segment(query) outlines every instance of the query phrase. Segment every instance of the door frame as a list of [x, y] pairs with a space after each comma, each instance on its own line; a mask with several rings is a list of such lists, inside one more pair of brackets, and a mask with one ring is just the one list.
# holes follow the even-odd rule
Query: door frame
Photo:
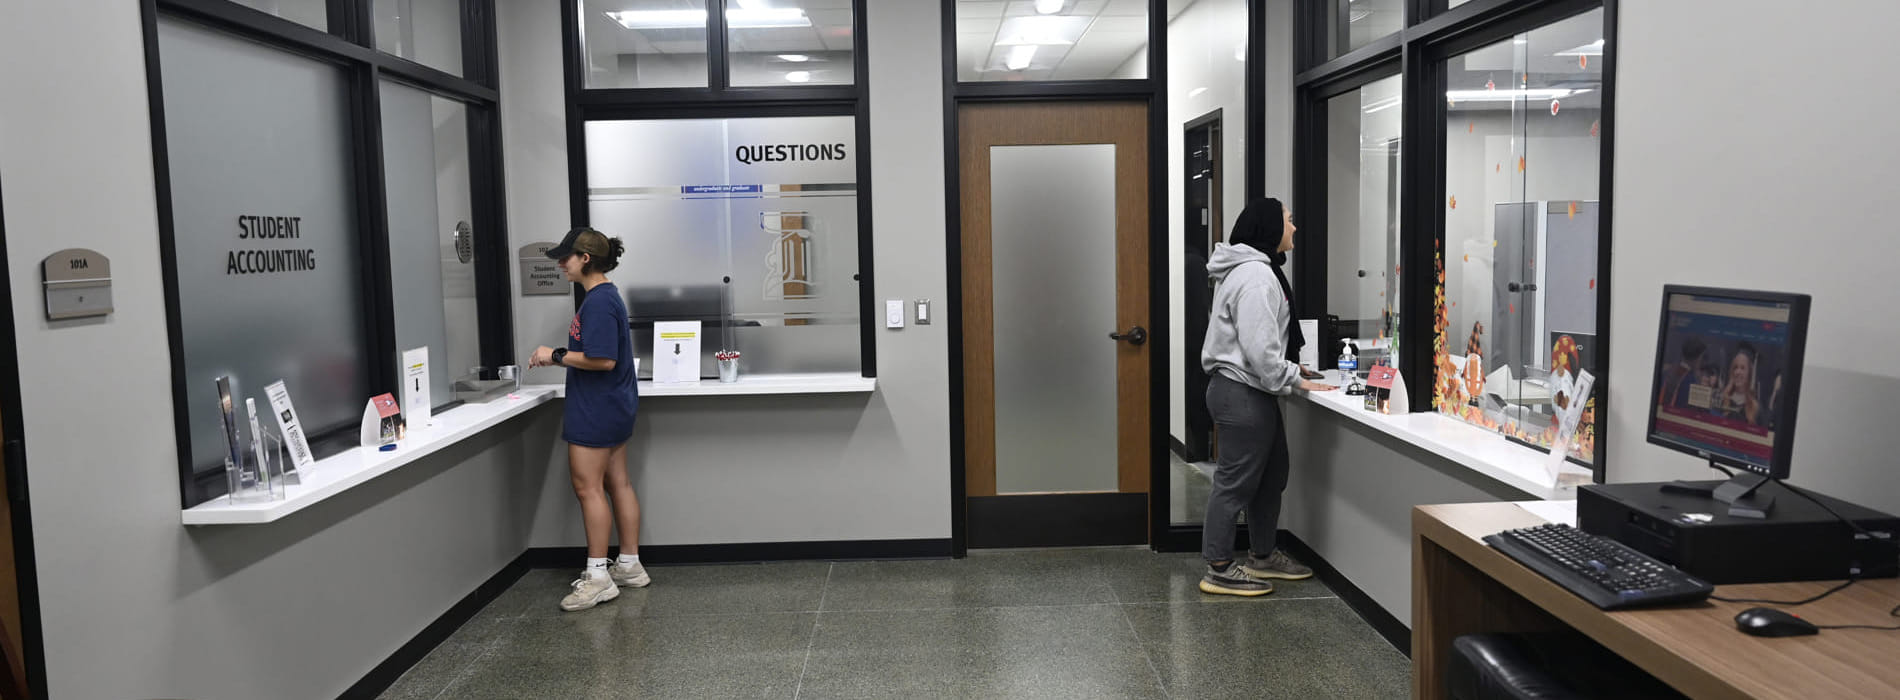
[[[1163, 21], [1150, 21], [1146, 79], [1032, 82], [959, 83], [958, 73], [955, 1], [941, 2], [943, 70], [946, 290], [943, 309], [937, 315], [947, 327], [949, 420], [952, 551], [954, 558], [968, 555], [964, 406], [965, 380], [962, 369], [962, 234], [958, 112], [961, 105], [988, 102], [1045, 102], [1108, 101], [1145, 103], [1148, 111], [1149, 274], [1150, 384], [1148, 395], [1151, 408], [1148, 445], [1150, 469], [1148, 540], [1150, 548], [1161, 542], [1167, 519], [1167, 477], [1169, 388], [1169, 318], [1166, 256], [1168, 228], [1169, 149], [1166, 84], [1166, 3], [1162, 0], [1149, 0], [1149, 16]], [[1163, 251], [1159, 265], [1153, 252]]]
[[[18, 382], [9, 382], [0, 386], [0, 429], [4, 431], [4, 466], [14, 553], [13, 565], [18, 588], [25, 677], [29, 697], [40, 697], [45, 693], [46, 675], [42, 621], [38, 591], [28, 486], [22, 398]], [[13, 304], [0, 304], [0, 326], [4, 326], [4, 343], [0, 343], [0, 370], [21, 374]], [[6, 240], [4, 206], [0, 201], [0, 287], [11, 290], [10, 267]]]
[[[1226, 182], [1225, 163], [1223, 156], [1223, 134], [1226, 128], [1221, 107], [1183, 123], [1180, 132], [1183, 138], [1183, 156], [1190, 156], [1186, 151], [1187, 136], [1199, 129], [1207, 128], [1209, 132], [1208, 147], [1212, 164], [1213, 181], [1209, 193], [1209, 215], [1203, 231], [1205, 250], [1211, 254], [1214, 244], [1226, 240], [1222, 228], [1226, 207], [1224, 192]], [[1183, 461], [1192, 462], [1213, 458], [1217, 452], [1212, 448], [1217, 431], [1210, 417], [1206, 420], [1206, 436], [1196, 434], [1194, 416], [1197, 407], [1205, 411], [1205, 401], [1195, 401], [1192, 381], [1183, 386], [1182, 400], [1186, 403], [1184, 424], [1185, 440], [1177, 441], [1170, 432], [1170, 446], [1179, 445], [1178, 452]], [[1179, 358], [1185, 377], [1193, 375], [1199, 368], [1197, 348], [1192, 341], [1192, 333], [1183, 339], [1183, 357]], [[1192, 183], [1183, 170], [1183, 201], [1187, 202]], [[1192, 236], [1188, 230], [1190, 225], [1184, 220], [1182, 242], [1184, 250]], [[1187, 309], [1184, 297], [1184, 307], [1189, 318], [1184, 320], [1184, 329], [1197, 310]]]

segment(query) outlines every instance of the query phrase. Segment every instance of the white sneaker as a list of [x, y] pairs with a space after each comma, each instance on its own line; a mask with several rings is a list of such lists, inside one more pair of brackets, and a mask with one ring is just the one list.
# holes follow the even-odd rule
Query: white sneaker
[[571, 584], [573, 591], [561, 600], [560, 607], [566, 611], [578, 611], [593, 607], [599, 603], [614, 599], [619, 595], [618, 588], [606, 577], [593, 577], [584, 572], [582, 577]]
[[609, 569], [610, 578], [617, 586], [636, 587], [644, 587], [650, 584], [651, 579], [640, 563], [634, 562], [625, 564], [615, 563]]

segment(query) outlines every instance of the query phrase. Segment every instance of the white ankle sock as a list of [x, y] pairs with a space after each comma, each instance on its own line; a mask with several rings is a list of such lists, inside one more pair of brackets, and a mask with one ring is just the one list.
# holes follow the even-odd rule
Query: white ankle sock
[[591, 557], [587, 559], [587, 565], [585, 569], [587, 576], [595, 578], [603, 578], [607, 576], [608, 559], [604, 557], [600, 558], [593, 558]]
[[639, 563], [639, 558], [637, 554], [627, 554], [623, 553], [619, 555], [616, 563], [620, 565], [630, 565]]

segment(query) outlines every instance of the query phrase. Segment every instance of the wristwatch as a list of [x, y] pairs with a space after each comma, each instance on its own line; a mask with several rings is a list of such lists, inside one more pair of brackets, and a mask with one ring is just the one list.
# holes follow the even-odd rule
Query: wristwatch
[[551, 353], [551, 360], [552, 364], [559, 366], [563, 365], [564, 358], [570, 351], [566, 348], [554, 348]]

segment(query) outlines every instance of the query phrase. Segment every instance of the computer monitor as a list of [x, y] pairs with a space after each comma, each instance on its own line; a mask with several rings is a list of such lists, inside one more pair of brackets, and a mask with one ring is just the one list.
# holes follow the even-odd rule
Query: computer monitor
[[1730, 514], [1766, 518], [1772, 499], [1754, 492], [1765, 481], [1789, 476], [1810, 300], [1808, 295], [1668, 285], [1664, 286], [1647, 434], [1648, 442], [1744, 470], [1714, 491], [1713, 497], [1731, 504]]

